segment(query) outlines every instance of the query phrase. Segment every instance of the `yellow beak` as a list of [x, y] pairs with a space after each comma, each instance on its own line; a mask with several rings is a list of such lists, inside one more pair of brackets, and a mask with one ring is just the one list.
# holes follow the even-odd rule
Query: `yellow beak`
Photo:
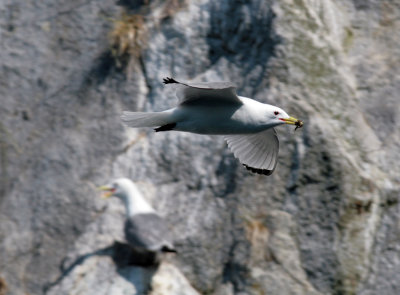
[[107, 185], [104, 185], [97, 188], [97, 189], [104, 192], [101, 196], [101, 197], [105, 199], [108, 198], [113, 195], [114, 191], [112, 190], [115, 190], [111, 187]]
[[297, 119], [293, 117], [291, 117], [284, 119], [279, 119], [285, 122], [286, 124], [295, 125], [299, 125], [300, 120]]

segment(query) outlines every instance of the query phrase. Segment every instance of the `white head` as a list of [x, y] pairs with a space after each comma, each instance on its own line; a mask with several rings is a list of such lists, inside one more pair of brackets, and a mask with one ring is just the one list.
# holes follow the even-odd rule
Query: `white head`
[[137, 214], [150, 213], [154, 213], [155, 211], [148, 202], [144, 199], [142, 195], [135, 185], [130, 179], [124, 178], [116, 179], [109, 184], [99, 187], [99, 189], [105, 192], [103, 195], [106, 199], [107, 198], [114, 196], [120, 199], [124, 202], [127, 211], [127, 215], [130, 216]]
[[286, 124], [295, 125], [300, 127], [303, 125], [302, 121], [288, 115], [285, 111], [278, 107], [271, 105], [266, 105], [267, 118], [269, 123], [273, 126], [281, 125], [282, 124]]

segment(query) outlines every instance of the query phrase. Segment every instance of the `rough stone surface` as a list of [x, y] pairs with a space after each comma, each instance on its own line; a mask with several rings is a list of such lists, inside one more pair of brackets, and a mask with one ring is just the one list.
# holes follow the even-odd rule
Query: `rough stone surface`
[[[400, 294], [399, 216], [400, 152], [400, 107], [398, 95], [400, 91], [400, 4], [395, 1], [271, 0], [225, 1], [197, 0], [112, 1], [108, 0], [41, 1], [5, 0], [0, 3], [0, 231], [0, 281], [10, 294], [214, 294]], [[304, 127], [296, 132], [286, 126], [278, 127], [281, 149], [277, 169], [271, 177], [252, 175], [232, 157], [222, 138], [173, 132], [157, 133], [147, 129], [130, 130], [121, 124], [118, 116], [122, 110], [162, 110], [174, 106], [177, 100], [161, 83], [163, 76], [209, 81], [228, 80], [237, 84], [239, 94], [277, 105], [305, 122]], [[105, 202], [98, 197], [95, 187], [121, 176], [134, 179], [146, 197], [168, 222], [179, 254], [167, 257], [159, 269], [145, 269], [122, 264], [114, 241], [122, 241], [123, 207], [116, 201]], [[127, 36], [141, 36], [139, 43], [128, 43], [127, 51], [116, 58], [109, 35], [123, 15], [134, 15], [136, 26]]]

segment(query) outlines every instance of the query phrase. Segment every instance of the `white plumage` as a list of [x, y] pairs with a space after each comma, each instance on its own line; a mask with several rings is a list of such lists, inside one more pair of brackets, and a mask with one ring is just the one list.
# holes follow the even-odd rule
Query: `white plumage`
[[115, 196], [122, 200], [126, 208], [126, 218], [124, 230], [125, 232], [125, 238], [131, 247], [140, 252], [152, 252], [156, 254], [159, 252], [176, 252], [172, 243], [169, 231], [164, 220], [157, 213], [145, 199], [132, 181], [126, 178], [120, 178], [107, 185], [100, 187], [101, 190], [106, 191], [105, 195], [106, 197]]
[[235, 86], [229, 82], [197, 83], [183, 83], [170, 78], [165, 78], [163, 83], [175, 85], [176, 89], [176, 94], [180, 102], [177, 107], [161, 112], [123, 112], [121, 118], [124, 123], [131, 127], [156, 127], [155, 132], [172, 130], [204, 134], [224, 135], [229, 147], [242, 164], [249, 170], [253, 172], [268, 175], [272, 174], [276, 166], [279, 148], [278, 138], [273, 127], [283, 124], [297, 125], [296, 129], [303, 126], [303, 122], [290, 116], [280, 108], [268, 104], [264, 104], [249, 98], [237, 96]]

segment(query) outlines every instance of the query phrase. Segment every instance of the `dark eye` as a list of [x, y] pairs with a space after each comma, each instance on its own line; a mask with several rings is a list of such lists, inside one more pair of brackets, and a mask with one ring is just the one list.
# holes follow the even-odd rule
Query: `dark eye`
[[279, 113], [280, 112], [276, 111], [275, 110], [274, 115], [278, 115]]

